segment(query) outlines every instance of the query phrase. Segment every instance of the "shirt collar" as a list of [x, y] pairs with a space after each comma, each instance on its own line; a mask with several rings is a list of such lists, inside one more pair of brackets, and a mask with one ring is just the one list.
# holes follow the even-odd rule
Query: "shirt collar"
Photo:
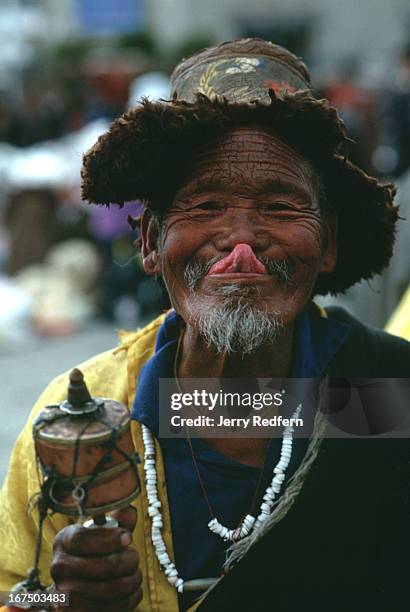
[[[348, 324], [321, 316], [320, 311], [314, 304], [309, 304], [297, 318], [290, 377], [309, 378], [318, 378], [324, 374], [331, 360], [344, 343], [348, 336], [351, 328]], [[175, 311], [171, 311], [160, 328], [156, 340], [155, 353], [151, 359], [147, 361], [141, 370], [139, 377], [138, 385], [131, 412], [132, 418], [144, 424], [158, 437], [159, 427], [159, 378], [174, 378], [174, 362], [180, 331], [180, 318]]]

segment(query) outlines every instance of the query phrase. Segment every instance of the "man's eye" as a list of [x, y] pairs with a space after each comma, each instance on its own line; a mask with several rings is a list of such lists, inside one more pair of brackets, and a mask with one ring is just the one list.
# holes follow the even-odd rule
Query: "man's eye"
[[263, 211], [270, 212], [277, 212], [289, 210], [290, 208], [289, 204], [288, 204], [284, 202], [273, 202], [271, 203], [267, 203], [262, 206]]
[[210, 211], [222, 211], [225, 209], [224, 205], [218, 202], [214, 201], [207, 201], [201, 203], [196, 206], [196, 209]]

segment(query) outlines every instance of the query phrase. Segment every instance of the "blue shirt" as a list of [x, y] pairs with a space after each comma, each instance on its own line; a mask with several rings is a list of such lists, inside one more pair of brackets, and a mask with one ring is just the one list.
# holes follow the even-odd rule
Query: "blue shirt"
[[[187, 439], [159, 439], [163, 454], [176, 566], [179, 574], [184, 580], [220, 576], [225, 558], [226, 549], [230, 545], [211, 532], [207, 526], [211, 516], [198, 480]], [[232, 529], [236, 528], [247, 513], [258, 513], [265, 490], [272, 478], [272, 469], [279, 459], [282, 439], [273, 437], [268, 447], [265, 465], [262, 469], [243, 464], [220, 453], [198, 438], [192, 438], [193, 449], [208, 498], [215, 515], [221, 523]], [[346, 340], [350, 329], [346, 324], [320, 317], [315, 307], [307, 307], [297, 319], [291, 367], [291, 377], [316, 378], [323, 375], [331, 359]], [[132, 418], [144, 424], [158, 437], [159, 431], [159, 378], [173, 378], [174, 361], [180, 332], [178, 315], [173, 311], [166, 318], [158, 333], [155, 354], [142, 368], [132, 410]], [[308, 443], [308, 438], [295, 438], [291, 458], [282, 490], [303, 459]], [[181, 609], [187, 609], [200, 594], [193, 592], [188, 592], [179, 597]]]

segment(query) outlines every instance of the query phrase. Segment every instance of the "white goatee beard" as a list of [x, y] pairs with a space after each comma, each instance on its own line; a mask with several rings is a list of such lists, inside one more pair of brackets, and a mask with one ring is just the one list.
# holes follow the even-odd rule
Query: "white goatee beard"
[[245, 292], [234, 285], [227, 285], [220, 288], [219, 293], [226, 293], [220, 297], [220, 303], [216, 304], [213, 300], [209, 303], [195, 295], [191, 296], [188, 308], [192, 314], [191, 323], [209, 345], [214, 348], [217, 353], [238, 353], [243, 356], [254, 352], [264, 345], [273, 345], [284, 328], [277, 313], [269, 314], [255, 306], [252, 299], [244, 295]]
[[[255, 304], [255, 298], [260, 297], [261, 290], [260, 286], [244, 286], [237, 283], [226, 284], [215, 288], [214, 294], [219, 297], [217, 305], [214, 300], [209, 301], [197, 295], [196, 290], [198, 284], [209, 271], [212, 265], [219, 260], [221, 256], [217, 256], [208, 261], [193, 259], [187, 264], [184, 274], [185, 281], [190, 292], [188, 307], [190, 314], [190, 322], [198, 331], [208, 344], [214, 348], [217, 353], [238, 353], [243, 356], [254, 352], [264, 345], [273, 345], [284, 329], [281, 317], [275, 312], [269, 314]], [[292, 264], [286, 260], [271, 260], [264, 258], [259, 258], [269, 273], [276, 276], [279, 283], [286, 286], [292, 283], [294, 272]]]

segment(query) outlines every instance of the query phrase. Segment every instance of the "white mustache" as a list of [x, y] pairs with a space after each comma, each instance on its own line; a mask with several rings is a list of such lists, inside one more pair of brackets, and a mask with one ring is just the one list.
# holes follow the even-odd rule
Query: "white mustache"
[[[187, 264], [185, 269], [184, 276], [185, 281], [189, 289], [193, 291], [202, 279], [209, 271], [212, 266], [224, 257], [217, 256], [207, 261], [200, 260], [196, 258], [192, 258]], [[278, 280], [283, 285], [287, 285], [291, 283], [294, 273], [294, 267], [288, 260], [282, 259], [271, 259], [256, 257], [266, 268], [269, 274], [277, 276]]]

